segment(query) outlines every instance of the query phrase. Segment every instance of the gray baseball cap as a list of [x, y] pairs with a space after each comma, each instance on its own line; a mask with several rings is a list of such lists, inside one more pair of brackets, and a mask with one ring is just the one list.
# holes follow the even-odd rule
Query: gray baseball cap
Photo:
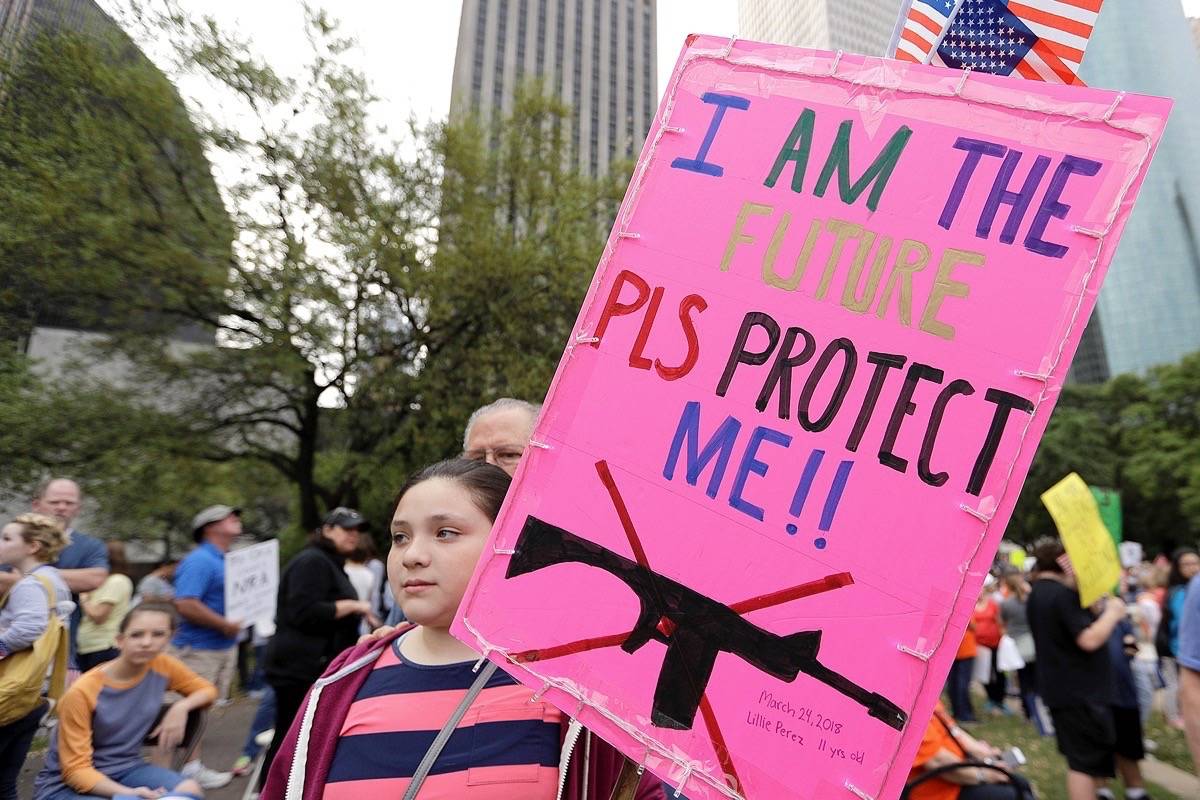
[[349, 530], [354, 529], [366, 529], [368, 526], [368, 522], [357, 510], [346, 507], [337, 507], [330, 512], [326, 517], [323, 525], [336, 526]]
[[202, 510], [193, 517], [191, 525], [194, 539], [198, 541], [205, 526], [224, 519], [232, 515], [241, 515], [241, 508], [224, 505], [212, 505]]

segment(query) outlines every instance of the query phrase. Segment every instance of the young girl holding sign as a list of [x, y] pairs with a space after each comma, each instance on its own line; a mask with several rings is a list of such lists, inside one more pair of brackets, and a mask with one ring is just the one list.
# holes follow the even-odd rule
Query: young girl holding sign
[[[609, 798], [622, 762], [618, 753], [594, 739], [589, 759], [576, 752], [564, 782], [559, 780], [559, 765], [565, 763], [578, 736], [564, 736], [565, 721], [558, 709], [534, 699], [531, 691], [491, 665], [474, 670], [481, 656], [448, 632], [511, 480], [503, 470], [485, 463], [459, 459], [437, 463], [415, 474], [399, 492], [392, 517], [388, 572], [390, 585], [411, 624], [345, 651], [314, 686], [272, 766], [262, 798], [357, 798], [378, 796], [437, 799], [499, 800], [503, 798]], [[646, 774], [638, 791], [639, 800], [664, 797], [660, 786]], [[448, 735], [440, 750], [435, 749], [440, 731]]]

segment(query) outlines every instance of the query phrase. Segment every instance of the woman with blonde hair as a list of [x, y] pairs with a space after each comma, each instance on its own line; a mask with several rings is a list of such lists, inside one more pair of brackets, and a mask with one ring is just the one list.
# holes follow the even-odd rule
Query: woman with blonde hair
[[111, 573], [98, 588], [82, 596], [81, 601], [83, 616], [78, 629], [77, 640], [77, 660], [81, 672], [85, 672], [100, 664], [113, 660], [119, 656], [116, 639], [121, 622], [130, 609], [133, 593], [133, 584], [131, 580], [123, 542], [115, 540], [106, 543]]
[[1031, 588], [1024, 574], [1016, 570], [1006, 573], [1003, 579], [1008, 595], [1001, 604], [1001, 617], [1007, 631], [1014, 641], [1025, 666], [1017, 671], [1018, 685], [1024, 713], [1041, 735], [1046, 735], [1047, 727], [1038, 712], [1036, 685], [1036, 651], [1026, 611], [1026, 604]]
[[[0, 564], [15, 570], [22, 576], [0, 602], [0, 674], [4, 671], [5, 661], [14, 655], [30, 649], [46, 631], [54, 614], [67, 626], [73, 607], [70, 590], [52, 564], [67, 544], [64, 528], [52, 517], [28, 512], [0, 528]], [[17, 796], [17, 778], [40, 721], [48, 706], [47, 702], [39, 697], [30, 711], [0, 727], [0, 800], [14, 800]]]

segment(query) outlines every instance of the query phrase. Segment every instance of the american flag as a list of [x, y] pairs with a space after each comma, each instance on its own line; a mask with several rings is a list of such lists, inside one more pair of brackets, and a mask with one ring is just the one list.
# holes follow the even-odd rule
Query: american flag
[[893, 35], [892, 50], [896, 59], [919, 63], [929, 63], [931, 55], [941, 41], [963, 0], [909, 0], [907, 14], [902, 10], [902, 17]]
[[963, 0], [962, 6], [950, 25], [931, 63], [957, 68], [967, 68], [999, 75], [1016, 74], [1027, 79], [1082, 85], [1077, 73], [1084, 56], [1084, 52], [1104, 0]]

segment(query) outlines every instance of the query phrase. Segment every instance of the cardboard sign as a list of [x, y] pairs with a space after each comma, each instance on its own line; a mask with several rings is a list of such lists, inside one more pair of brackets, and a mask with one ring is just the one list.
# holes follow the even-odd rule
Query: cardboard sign
[[1143, 547], [1140, 543], [1132, 541], [1123, 541], [1118, 545], [1118, 549], [1121, 566], [1126, 568], [1138, 566], [1142, 561], [1144, 557]]
[[898, 795], [1070, 362], [1169, 109], [1169, 101], [746, 42], [691, 36], [679, 61], [518, 475], [451, 631], [691, 798], [894, 798]]
[[1116, 545], [1102, 518], [1096, 500], [1089, 487], [1077, 473], [1072, 473], [1040, 496], [1053, 518], [1071, 562], [1077, 583], [1082, 607], [1089, 607], [1104, 595], [1111, 592], [1121, 578], [1121, 567]]
[[273, 623], [275, 615], [279, 582], [279, 551], [278, 540], [273, 539], [250, 546], [227, 552], [225, 560], [225, 585], [226, 617], [241, 620], [243, 627], [258, 623]]
[[1123, 517], [1120, 493], [1115, 490], [1091, 486], [1090, 490], [1096, 502], [1099, 514], [1103, 523], [1116, 544], [1123, 543]]

